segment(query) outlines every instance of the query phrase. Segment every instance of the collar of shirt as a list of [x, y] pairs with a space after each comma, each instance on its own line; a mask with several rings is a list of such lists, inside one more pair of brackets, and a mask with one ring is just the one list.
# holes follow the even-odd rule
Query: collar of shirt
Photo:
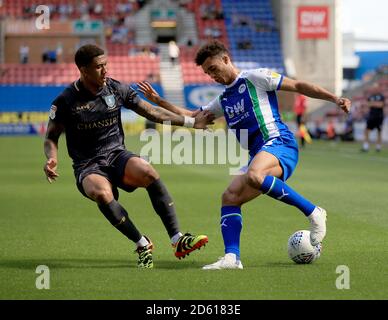
[[101, 88], [99, 90], [95, 95], [84, 86], [82, 82], [81, 82], [79, 78], [78, 80], [74, 82], [74, 87], [75, 85], [76, 90], [84, 94], [95, 97], [102, 96], [108, 94], [107, 85], [108, 87], [108, 78], [106, 85], [105, 85]]
[[242, 75], [243, 71], [241, 71], [237, 76], [235, 80], [230, 84], [225, 86], [226, 88], [230, 88], [234, 86], [238, 81]]

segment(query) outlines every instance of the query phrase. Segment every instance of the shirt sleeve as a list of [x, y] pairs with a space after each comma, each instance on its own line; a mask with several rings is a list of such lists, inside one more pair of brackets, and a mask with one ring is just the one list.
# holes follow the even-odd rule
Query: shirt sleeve
[[135, 109], [137, 108], [139, 103], [140, 103], [140, 98], [137, 93], [133, 88], [128, 85], [127, 86], [122, 84], [120, 86], [120, 91], [124, 101], [124, 107], [128, 109]]
[[220, 117], [224, 115], [222, 107], [220, 103], [220, 96], [218, 96], [208, 104], [205, 106], [201, 107], [201, 110], [205, 111], [207, 110], [211, 112], [215, 115], [216, 118]]
[[248, 71], [246, 77], [256, 86], [261, 89], [265, 91], [270, 91], [279, 90], [283, 79], [283, 75], [280, 74], [268, 69], [264, 68], [259, 68], [261, 69], [256, 69]]
[[66, 120], [66, 115], [67, 105], [65, 97], [63, 95], [59, 95], [52, 103], [49, 113], [49, 119], [57, 123], [65, 124]]

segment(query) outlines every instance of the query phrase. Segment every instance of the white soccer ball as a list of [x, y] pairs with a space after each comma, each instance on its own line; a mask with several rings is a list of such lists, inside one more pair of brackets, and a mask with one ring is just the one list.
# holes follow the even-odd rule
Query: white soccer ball
[[300, 230], [292, 234], [288, 241], [288, 255], [292, 260], [298, 264], [307, 264], [311, 263], [319, 258], [321, 253], [321, 248], [322, 250], [321, 244], [315, 245], [317, 246], [312, 246], [310, 242], [310, 231], [306, 230]]

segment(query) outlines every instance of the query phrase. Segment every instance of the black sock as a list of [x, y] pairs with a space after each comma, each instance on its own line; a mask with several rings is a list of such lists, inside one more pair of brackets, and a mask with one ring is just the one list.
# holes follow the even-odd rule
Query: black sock
[[140, 240], [142, 236], [138, 230], [129, 218], [128, 214], [124, 208], [115, 200], [111, 200], [113, 201], [108, 204], [99, 204], [98, 206], [100, 210], [113, 226], [117, 229], [129, 239], [136, 243]]
[[179, 232], [179, 226], [176, 214], [175, 209], [174, 203], [165, 186], [160, 179], [154, 182], [146, 188], [152, 203], [154, 209], [161, 219], [170, 237], [170, 238]]

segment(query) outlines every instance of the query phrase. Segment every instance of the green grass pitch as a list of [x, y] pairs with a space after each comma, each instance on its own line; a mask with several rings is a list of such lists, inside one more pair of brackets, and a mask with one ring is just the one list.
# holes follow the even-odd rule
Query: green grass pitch
[[[0, 299], [218, 299], [388, 299], [388, 152], [360, 154], [358, 144], [315, 142], [301, 152], [299, 165], [288, 183], [312, 201], [326, 208], [328, 215], [328, 231], [321, 258], [311, 265], [297, 265], [288, 259], [286, 247], [288, 238], [294, 231], [308, 228], [308, 221], [297, 209], [266, 197], [259, 197], [243, 207], [242, 258], [245, 270], [202, 271], [201, 266], [213, 262], [224, 253], [219, 224], [220, 196], [230, 180], [227, 166], [207, 165], [155, 165], [175, 200], [182, 231], [207, 234], [210, 240], [206, 247], [182, 260], [174, 258], [167, 235], [158, 216], [154, 213], [146, 192], [140, 189], [131, 194], [121, 193], [120, 200], [141, 231], [151, 237], [156, 247], [154, 251], [154, 270], [137, 270], [133, 245], [108, 223], [92, 202], [82, 197], [75, 187], [72, 170], [63, 139], [60, 143], [58, 181], [51, 185], [46, 181], [42, 170], [44, 161], [41, 137], [1, 137], [0, 142]], [[38, 290], [35, 285], [38, 265], [47, 265], [50, 271], [50, 290]], [[336, 288], [336, 268], [343, 264], [349, 268], [350, 289]], [[141, 145], [137, 137], [128, 137], [126, 143], [128, 149], [139, 153]]]

